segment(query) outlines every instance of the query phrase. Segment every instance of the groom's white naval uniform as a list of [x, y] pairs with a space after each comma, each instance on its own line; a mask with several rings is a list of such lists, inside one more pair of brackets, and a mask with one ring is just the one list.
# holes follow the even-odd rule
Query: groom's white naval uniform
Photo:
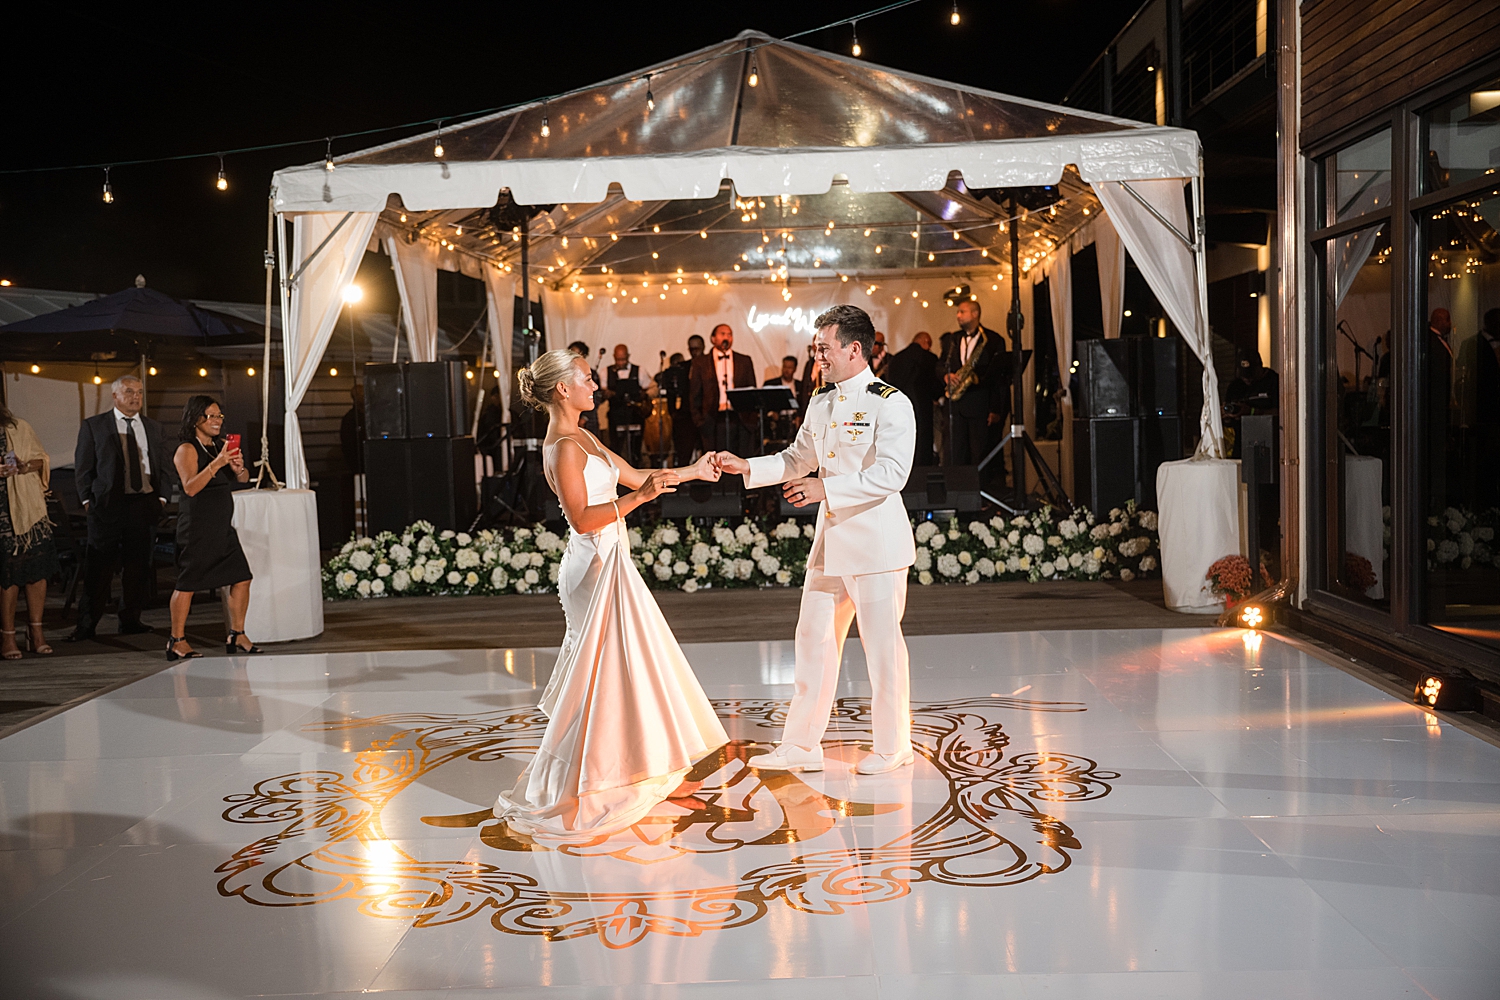
[[817, 474], [827, 496], [819, 507], [816, 532], [808, 562], [795, 643], [795, 691], [781, 742], [815, 752], [816, 759], [801, 765], [810, 771], [821, 767], [820, 744], [828, 725], [837, 685], [842, 648], [852, 618], [857, 618], [872, 688], [873, 753], [903, 759], [910, 755], [909, 657], [901, 627], [909, 569], [915, 558], [915, 540], [901, 496], [913, 463], [917, 421], [910, 400], [896, 388], [876, 379], [866, 365], [855, 376], [823, 387], [811, 398], [801, 429], [791, 446], [778, 454], [748, 459], [745, 488], [756, 488]]

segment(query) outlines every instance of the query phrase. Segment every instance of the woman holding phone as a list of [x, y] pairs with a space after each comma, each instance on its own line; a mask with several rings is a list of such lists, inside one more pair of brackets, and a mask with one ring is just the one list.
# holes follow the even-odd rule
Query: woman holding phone
[[185, 405], [181, 426], [181, 443], [173, 458], [183, 488], [177, 525], [177, 581], [170, 603], [172, 628], [166, 652], [167, 661], [202, 656], [189, 646], [184, 635], [194, 593], [229, 586], [228, 608], [231, 627], [226, 643], [226, 653], [250, 654], [262, 652], [243, 633], [252, 575], [232, 523], [234, 512], [233, 491], [250, 478], [237, 441], [227, 441], [222, 434], [224, 415], [217, 401], [207, 395], [194, 395]]

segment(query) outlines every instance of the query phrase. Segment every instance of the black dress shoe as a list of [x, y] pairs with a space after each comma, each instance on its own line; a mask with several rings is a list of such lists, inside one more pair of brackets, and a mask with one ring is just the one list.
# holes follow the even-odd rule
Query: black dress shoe
[[123, 635], [144, 634], [155, 632], [153, 628], [138, 621], [121, 621], [119, 628], [119, 634]]
[[77, 627], [74, 631], [66, 640], [71, 643], [95, 640], [95, 631], [91, 628]]

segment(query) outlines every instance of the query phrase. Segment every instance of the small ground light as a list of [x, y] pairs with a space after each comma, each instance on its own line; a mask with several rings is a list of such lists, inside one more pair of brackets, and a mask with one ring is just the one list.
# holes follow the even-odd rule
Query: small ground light
[[1240, 611], [1238, 616], [1241, 624], [1245, 627], [1251, 629], [1257, 629], [1266, 623], [1266, 616], [1263, 608], [1258, 605], [1248, 605]]
[[1418, 679], [1414, 693], [1414, 702], [1425, 708], [1444, 711], [1478, 711], [1482, 709], [1482, 696], [1477, 682], [1468, 674], [1456, 673], [1425, 673]]

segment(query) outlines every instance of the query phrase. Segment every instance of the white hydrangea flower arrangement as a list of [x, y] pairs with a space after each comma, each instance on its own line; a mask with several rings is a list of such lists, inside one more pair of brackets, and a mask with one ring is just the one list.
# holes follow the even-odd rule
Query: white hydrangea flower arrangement
[[[1053, 579], [1133, 579], [1152, 576], [1160, 567], [1155, 513], [1136, 511], [1132, 503], [1100, 519], [1081, 507], [1068, 516], [1046, 508], [1010, 518], [922, 520], [913, 523], [917, 547], [910, 577], [917, 585]], [[469, 532], [439, 531], [428, 522], [417, 522], [402, 532], [350, 540], [323, 568], [324, 595], [329, 599], [555, 593], [567, 538], [542, 525]], [[647, 584], [654, 589], [675, 589], [690, 593], [705, 589], [801, 586], [816, 529], [813, 522], [788, 519], [720, 520], [712, 525], [666, 521], [629, 528], [631, 555]], [[1488, 529], [1473, 534], [1493, 536]]]

